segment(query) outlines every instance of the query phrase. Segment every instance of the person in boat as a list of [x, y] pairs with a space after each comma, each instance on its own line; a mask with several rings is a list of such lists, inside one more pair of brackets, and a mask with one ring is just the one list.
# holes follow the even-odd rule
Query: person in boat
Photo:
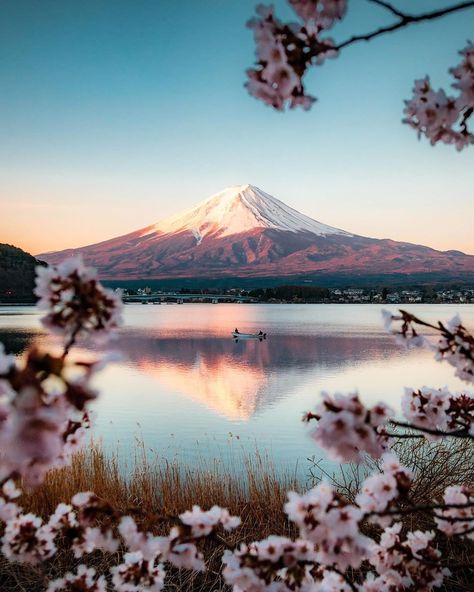
[[260, 330], [258, 334], [259, 335], [263, 335], [263, 332]]
[[236, 328], [235, 327], [234, 333], [239, 334], [239, 330]]

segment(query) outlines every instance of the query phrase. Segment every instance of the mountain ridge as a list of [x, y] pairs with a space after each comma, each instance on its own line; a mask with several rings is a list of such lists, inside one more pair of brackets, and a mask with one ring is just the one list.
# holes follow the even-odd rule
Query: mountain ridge
[[64, 258], [79, 253], [83, 255], [87, 263], [96, 266], [102, 279], [116, 280], [183, 278], [196, 276], [213, 277], [258, 277], [337, 274], [342, 275], [432, 273], [445, 274], [447, 278], [474, 274], [474, 257], [455, 250], [441, 251], [421, 245], [387, 239], [377, 239], [356, 235], [312, 219], [256, 187], [248, 184], [226, 188], [189, 210], [133, 232], [80, 248], [41, 254], [41, 258], [50, 263], [57, 263]]

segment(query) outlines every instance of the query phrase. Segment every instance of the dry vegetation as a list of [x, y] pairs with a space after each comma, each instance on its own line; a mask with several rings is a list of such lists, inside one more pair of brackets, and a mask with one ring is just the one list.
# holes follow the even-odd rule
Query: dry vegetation
[[[96, 444], [76, 456], [72, 467], [51, 471], [43, 485], [21, 500], [22, 507], [42, 516], [49, 515], [60, 501], [68, 501], [76, 491], [93, 490], [117, 509], [133, 512], [142, 524], [159, 534], [167, 532], [174, 522], [173, 517], [195, 504], [208, 508], [214, 504], [229, 508], [233, 514], [242, 515], [243, 525], [237, 532], [226, 536], [225, 544], [233, 545], [238, 542], [256, 540], [272, 534], [295, 535], [294, 530], [286, 520], [282, 510], [288, 489], [302, 489], [293, 476], [276, 474], [269, 459], [258, 454], [244, 460], [245, 470], [237, 474], [231, 470], [226, 471], [219, 463], [201, 463], [194, 467], [184, 467], [158, 459], [153, 461], [147, 459], [144, 447], [139, 446], [134, 465], [125, 470], [116, 455], [106, 454], [100, 445]], [[427, 444], [422, 441], [404, 441], [397, 445], [397, 451], [404, 463], [415, 471], [414, 502], [427, 503], [440, 494], [447, 485], [459, 483], [474, 485], [474, 467], [472, 449], [467, 442], [453, 444], [442, 442]], [[0, 591], [34, 592], [43, 590], [48, 579], [73, 568], [81, 561], [74, 560], [68, 553], [60, 553], [45, 569], [2, 562], [0, 566]], [[206, 574], [198, 575], [176, 570], [170, 572], [167, 589], [185, 592], [217, 592], [226, 589], [219, 576], [219, 559], [225, 543], [208, 542], [205, 551], [210, 569]], [[309, 475], [311, 481], [316, 482], [324, 476], [332, 481], [349, 500], [353, 499], [366, 471], [376, 470], [376, 465], [364, 468], [351, 466], [333, 475], [325, 474], [314, 460]], [[440, 540], [445, 555], [459, 563], [473, 562], [473, 546], [467, 543], [449, 544]], [[463, 592], [472, 589], [467, 570], [457, 569], [444, 590]], [[406, 519], [406, 526], [411, 529], [433, 527], [428, 516], [408, 515]], [[107, 571], [110, 559], [95, 553], [88, 562], [100, 570]]]

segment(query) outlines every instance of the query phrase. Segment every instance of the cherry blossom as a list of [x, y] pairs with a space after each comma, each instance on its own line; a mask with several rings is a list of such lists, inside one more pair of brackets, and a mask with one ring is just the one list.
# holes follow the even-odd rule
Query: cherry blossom
[[306, 26], [312, 26], [317, 31], [331, 28], [337, 20], [341, 20], [345, 15], [347, 7], [347, 0], [289, 0], [289, 3], [301, 19], [305, 22]]
[[81, 564], [77, 568], [76, 573], [69, 572], [64, 575], [64, 577], [56, 579], [50, 582], [47, 588], [46, 592], [103, 592], [107, 592], [107, 587], [105, 577], [101, 576], [95, 579], [96, 571], [93, 569]]
[[366, 556], [370, 540], [359, 532], [359, 523], [363, 517], [362, 511], [357, 507], [349, 504], [327, 484], [323, 482], [303, 495], [291, 491], [288, 495], [289, 502], [285, 505], [285, 511], [290, 519], [299, 527], [301, 538], [310, 541], [314, 544], [318, 562], [327, 565], [335, 564], [344, 571], [348, 566], [357, 567]]
[[313, 546], [310, 542], [300, 539], [293, 541], [285, 537], [271, 535], [267, 539], [242, 545], [234, 551], [225, 551], [222, 560], [224, 565], [223, 574], [226, 583], [232, 586], [235, 592], [256, 592], [268, 590], [283, 592], [294, 590], [310, 590], [314, 580], [312, 571], [315, 566], [316, 556]]
[[468, 42], [467, 46], [459, 52], [463, 59], [459, 65], [449, 70], [456, 81], [451, 86], [459, 92], [458, 96], [447, 96], [444, 90], [435, 91], [431, 85], [429, 77], [416, 81], [412, 99], [406, 101], [405, 113], [407, 117], [403, 120], [418, 132], [418, 136], [425, 135], [433, 145], [440, 141], [449, 144], [454, 144], [459, 151], [474, 142], [474, 134], [468, 130], [467, 123], [474, 107], [474, 44]]
[[437, 528], [449, 536], [466, 534], [469, 538], [474, 539], [474, 492], [463, 486], [450, 486], [446, 488], [443, 498], [444, 503], [448, 506], [451, 505], [466, 506], [464, 507], [456, 507], [444, 509], [437, 511], [435, 520]]
[[406, 589], [415, 590], [430, 590], [435, 587], [441, 586], [445, 576], [449, 575], [449, 570], [439, 565], [440, 552], [432, 546], [434, 533], [417, 531], [408, 534], [404, 541], [401, 536], [401, 523], [397, 523], [382, 532], [379, 544], [373, 545], [369, 560], [381, 578], [369, 578], [369, 589], [377, 589], [377, 585], [381, 586], [379, 590], [384, 590], [384, 585], [391, 589], [402, 591]]
[[[455, 375], [465, 382], [474, 383], [474, 336], [466, 329], [457, 315], [445, 324], [440, 322], [436, 325], [428, 323], [401, 309], [397, 315], [387, 311], [383, 311], [384, 323], [386, 330], [396, 337], [403, 345], [425, 346], [435, 352], [435, 360], [440, 361], [448, 361], [455, 369]], [[415, 326], [426, 327], [438, 333], [438, 340], [433, 340], [419, 334]], [[392, 324], [400, 322], [399, 328], [393, 328]]]
[[208, 536], [217, 525], [222, 524], [225, 530], [231, 530], [238, 527], [242, 521], [239, 517], [231, 516], [228, 511], [217, 506], [213, 506], [209, 511], [203, 511], [199, 506], [194, 505], [192, 511], [188, 511], [180, 515], [182, 523], [191, 527], [191, 532], [194, 537]]
[[389, 526], [395, 517], [383, 514], [392, 506], [395, 501], [406, 498], [410, 488], [412, 480], [412, 474], [408, 469], [400, 465], [399, 461], [392, 453], [385, 453], [382, 458], [382, 473], [372, 475], [366, 478], [362, 484], [360, 492], [356, 497], [356, 502], [363, 513], [370, 516], [371, 521], [383, 526]]
[[72, 257], [57, 266], [38, 267], [37, 272], [35, 294], [39, 297], [38, 307], [46, 312], [42, 320], [43, 325], [52, 332], [64, 335], [67, 340], [67, 349], [74, 342], [77, 337], [91, 335], [95, 337], [108, 336], [110, 332], [118, 327], [121, 323], [122, 302], [120, 296], [102, 287], [98, 281], [95, 270], [85, 266], [81, 257]]
[[302, 18], [305, 24], [284, 23], [275, 17], [273, 6], [258, 5], [256, 11], [258, 15], [246, 24], [254, 33], [256, 47], [257, 67], [247, 70], [248, 80], [246, 86], [249, 93], [277, 110], [283, 111], [285, 107], [294, 108], [299, 106], [306, 110], [310, 109], [316, 99], [305, 93], [303, 82], [304, 74], [311, 64], [321, 64], [327, 59], [337, 55], [334, 41], [330, 38], [321, 38], [319, 33], [331, 27], [336, 20], [340, 20], [344, 15], [346, 4], [345, 0], [321, 0], [315, 1], [295, 0], [290, 3], [298, 16]]
[[35, 564], [40, 562], [53, 556], [56, 551], [56, 547], [54, 543], [54, 533], [48, 525], [43, 524], [41, 518], [30, 513], [14, 517], [6, 522], [5, 529], [2, 539], [2, 553], [10, 560]]
[[90, 378], [95, 371], [94, 362], [80, 363], [71, 362], [62, 356], [54, 356], [34, 348], [29, 350], [23, 359], [14, 361], [2, 375], [0, 371], [0, 383], [4, 385], [2, 390], [5, 394], [2, 403], [0, 415], [0, 444], [4, 452], [0, 460], [0, 477], [6, 478], [10, 475], [22, 475], [27, 486], [33, 486], [39, 483], [50, 468], [68, 463], [73, 452], [77, 450], [84, 440], [85, 432], [89, 425], [89, 417], [84, 408], [98, 395], [90, 385]]
[[151, 560], [145, 560], [140, 551], [125, 553], [123, 563], [111, 568], [112, 578], [112, 582], [115, 588], [118, 592], [157, 592], [161, 591], [164, 585], [165, 572], [162, 564], [157, 564]]
[[364, 451], [375, 458], [379, 458], [387, 447], [387, 440], [383, 432], [379, 428], [393, 415], [393, 411], [385, 404], [381, 403], [369, 409], [362, 404], [357, 394], [345, 395], [337, 393], [332, 396], [327, 393], [322, 393], [322, 401], [316, 408], [314, 413], [310, 412], [303, 418], [307, 421], [317, 420], [317, 425], [310, 434], [317, 444], [323, 448], [331, 459], [340, 462], [361, 462]]

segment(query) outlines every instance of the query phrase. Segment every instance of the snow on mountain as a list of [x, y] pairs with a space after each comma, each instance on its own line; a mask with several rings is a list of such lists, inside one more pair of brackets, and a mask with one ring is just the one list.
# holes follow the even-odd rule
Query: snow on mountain
[[215, 194], [188, 212], [161, 221], [144, 231], [143, 236], [155, 233], [165, 234], [181, 232], [187, 230], [191, 231], [195, 237], [198, 245], [207, 234], [222, 237], [243, 233], [256, 228], [263, 228], [294, 232], [308, 232], [318, 236], [337, 235], [352, 236], [346, 232], [321, 223], [297, 211], [258, 188], [249, 184], [229, 187]]
[[330, 276], [363, 278], [372, 275], [389, 279], [397, 275], [406, 279], [408, 275], [419, 274], [437, 279], [474, 280], [474, 257], [455, 251], [442, 252], [424, 246], [384, 239], [375, 239], [351, 234], [312, 219], [252, 185], [240, 185], [225, 189], [184, 214], [169, 218], [137, 231], [92, 245], [38, 256], [42, 260], [55, 264], [72, 255], [81, 254], [89, 265], [96, 267], [103, 279], [125, 280], [191, 278], [263, 278], [309, 276], [319, 279]]

